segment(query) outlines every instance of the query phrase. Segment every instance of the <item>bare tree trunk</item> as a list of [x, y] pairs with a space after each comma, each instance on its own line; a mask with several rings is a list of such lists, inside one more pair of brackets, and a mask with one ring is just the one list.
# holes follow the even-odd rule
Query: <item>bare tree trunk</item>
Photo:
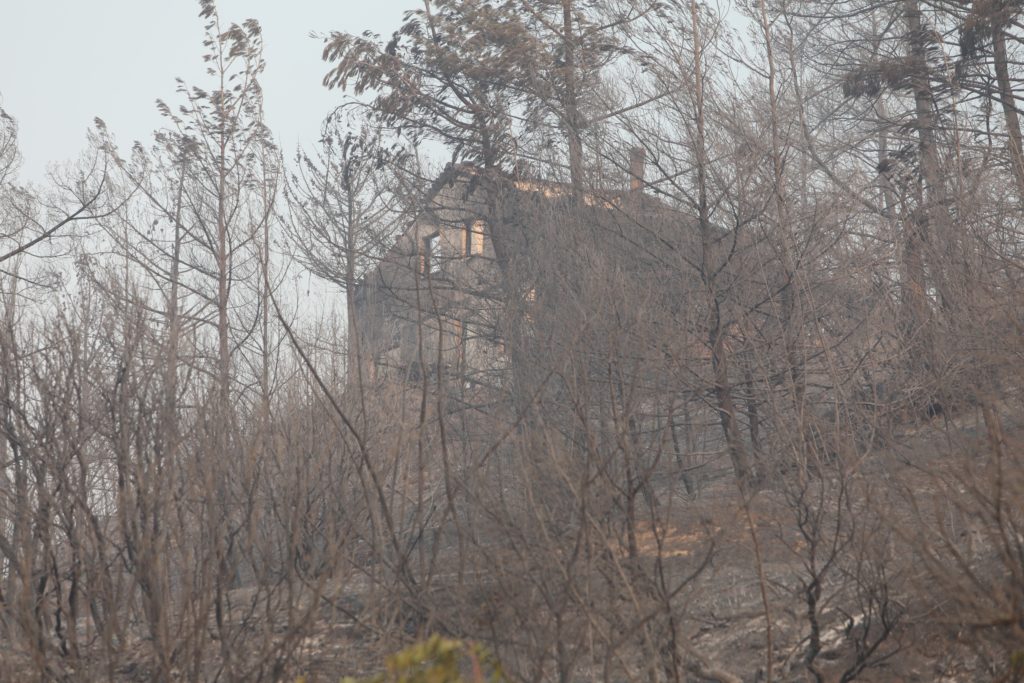
[[798, 346], [802, 323], [797, 292], [800, 285], [793, 255], [794, 245], [784, 170], [784, 154], [779, 128], [780, 116], [777, 77], [772, 30], [764, 0], [759, 1], [762, 34], [766, 50], [771, 141], [771, 154], [773, 181], [773, 198], [775, 225], [775, 240], [779, 251], [784, 279], [783, 287], [780, 295], [780, 306], [784, 351], [788, 365], [788, 372], [795, 409], [799, 417], [803, 414], [805, 393], [803, 363]]
[[935, 139], [936, 123], [933, 92], [931, 86], [919, 0], [905, 0], [904, 17], [907, 25], [909, 46], [908, 62], [914, 94], [918, 156], [922, 175], [915, 184], [916, 210], [905, 218], [904, 255], [903, 259], [907, 283], [904, 293], [906, 314], [904, 340], [918, 340], [908, 350], [911, 360], [911, 372], [925, 374], [935, 367], [931, 307], [928, 301], [926, 273], [930, 273], [945, 306], [952, 303], [949, 293], [943, 282], [944, 267], [950, 265], [939, 262], [934, 244], [947, 244], [953, 237], [944, 229], [948, 221], [942, 220], [942, 212], [946, 211], [944, 185]]
[[573, 0], [562, 0], [564, 58], [565, 62], [564, 71], [564, 101], [566, 125], [568, 140], [570, 175], [573, 192], [577, 197], [581, 196], [583, 189], [583, 155], [581, 135], [582, 124], [578, 110], [576, 50], [576, 40], [573, 27]]
[[994, 69], [996, 74], [1000, 101], [1003, 109], [1007, 131], [1011, 170], [1016, 181], [1021, 198], [1024, 199], [1024, 142], [1021, 131], [1019, 116], [1017, 111], [1016, 100], [1010, 80], [1006, 42], [1006, 34], [1002, 26], [997, 23], [992, 29]]
[[722, 318], [720, 302], [715, 280], [715, 269], [711, 261], [712, 253], [712, 229], [707, 185], [708, 163], [705, 125], [702, 40], [699, 13], [696, 1], [691, 0], [690, 9], [692, 32], [692, 47], [694, 58], [694, 89], [696, 116], [696, 139], [693, 144], [696, 157], [699, 226], [701, 238], [701, 260], [700, 269], [705, 288], [711, 321], [707, 342], [710, 348], [717, 411], [737, 481], [744, 494], [751, 488], [752, 474], [749, 458], [740, 433], [729, 373], [729, 348], [726, 342], [727, 331]]

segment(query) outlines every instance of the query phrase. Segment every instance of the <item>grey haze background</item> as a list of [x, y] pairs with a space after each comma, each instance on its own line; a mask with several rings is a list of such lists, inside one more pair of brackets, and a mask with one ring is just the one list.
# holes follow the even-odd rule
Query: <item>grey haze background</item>
[[[85, 134], [95, 116], [103, 118], [121, 146], [127, 148], [133, 140], [145, 140], [162, 123], [153, 103], [158, 97], [175, 104], [175, 77], [202, 87], [205, 75], [202, 59], [203, 20], [198, 17], [199, 3], [192, 0], [102, 0], [96, 3], [79, 0], [0, 0], [3, 10], [0, 25], [0, 105], [18, 121], [20, 145], [24, 159], [20, 177], [26, 181], [42, 181], [48, 165], [75, 157], [85, 144]], [[267, 121], [289, 159], [298, 143], [315, 141], [322, 118], [341, 101], [341, 94], [325, 90], [319, 83], [328, 67], [320, 60], [321, 42], [309, 36], [310, 32], [373, 30], [386, 35], [397, 27], [403, 11], [417, 6], [414, 0], [218, 0], [222, 23], [239, 22], [251, 17], [259, 20], [264, 30], [266, 70], [262, 80]]]

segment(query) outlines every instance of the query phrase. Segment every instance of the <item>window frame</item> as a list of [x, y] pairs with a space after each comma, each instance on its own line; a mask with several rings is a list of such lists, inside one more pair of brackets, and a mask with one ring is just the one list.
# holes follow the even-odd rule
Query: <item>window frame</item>
[[479, 219], [465, 221], [463, 231], [463, 255], [468, 257], [478, 255], [483, 255], [485, 246], [485, 234], [486, 222]]
[[435, 231], [422, 238], [421, 247], [421, 274], [425, 276], [433, 276], [441, 274], [440, 261], [440, 248], [441, 235], [440, 231]]

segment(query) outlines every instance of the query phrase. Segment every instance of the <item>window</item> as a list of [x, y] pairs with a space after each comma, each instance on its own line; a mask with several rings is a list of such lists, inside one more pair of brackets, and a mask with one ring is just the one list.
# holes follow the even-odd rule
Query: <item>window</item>
[[440, 273], [440, 234], [436, 232], [423, 239], [423, 244], [421, 256], [421, 270], [424, 275], [428, 274], [435, 275]]
[[482, 255], [484, 250], [484, 236], [485, 222], [480, 220], [466, 222], [464, 229], [463, 252], [465, 256]]
[[534, 322], [533, 308], [536, 303], [536, 289], [532, 287], [524, 293], [523, 298], [525, 306], [524, 321], [531, 326]]

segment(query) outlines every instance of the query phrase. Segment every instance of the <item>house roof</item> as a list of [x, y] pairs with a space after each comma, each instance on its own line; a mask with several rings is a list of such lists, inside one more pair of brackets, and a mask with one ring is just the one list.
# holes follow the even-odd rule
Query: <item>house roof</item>
[[[455, 209], [465, 211], [482, 183], [490, 178], [500, 183], [502, 193], [513, 193], [518, 198], [532, 197], [540, 202], [536, 207], [546, 212], [563, 209], [589, 221], [595, 227], [623, 234], [643, 230], [637, 240], [653, 236], [656, 243], [665, 240], [666, 225], [677, 235], [692, 232], [677, 230], [680, 223], [696, 224], [695, 216], [669, 206], [666, 202], [641, 191], [626, 189], [592, 189], [584, 193], [581, 206], [573, 200], [573, 188], [569, 183], [503, 173], [485, 174], [484, 170], [470, 164], [449, 164], [432, 183], [425, 196], [422, 209], [403, 231], [373, 270], [365, 274], [363, 280], [374, 275], [381, 276], [382, 265], [412, 256], [417, 246], [409, 241], [409, 233], [425, 216], [430, 223], [438, 225], [456, 222], [441, 216], [445, 211]], [[466, 185], [463, 194], [454, 198], [450, 204], [439, 201], [445, 192], [461, 184]], [[661, 248], [674, 248], [674, 244], [662, 243]], [[717, 229], [721, 237], [727, 233], [724, 229]], [[694, 232], [683, 242], [691, 243]], [[506, 241], [516, 241], [506, 236]], [[513, 251], [521, 247], [511, 247]]]

